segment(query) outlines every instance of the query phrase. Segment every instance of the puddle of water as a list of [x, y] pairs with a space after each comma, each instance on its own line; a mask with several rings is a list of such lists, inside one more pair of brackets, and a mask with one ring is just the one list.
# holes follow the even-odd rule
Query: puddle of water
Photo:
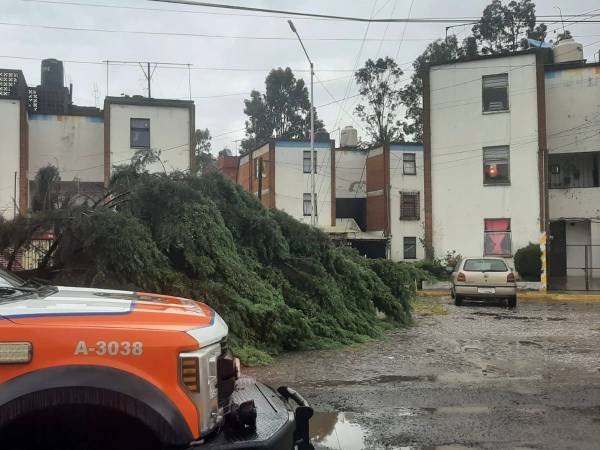
[[382, 375], [374, 378], [359, 380], [326, 380], [316, 381], [314, 384], [320, 387], [338, 387], [342, 386], [367, 385], [393, 383], [425, 382], [433, 382], [437, 380], [436, 375]]
[[434, 413], [447, 414], [487, 414], [491, 412], [489, 407], [485, 406], [448, 406], [446, 407], [441, 407], [435, 408]]
[[350, 420], [345, 413], [315, 412], [310, 421], [310, 430], [312, 442], [331, 449], [342, 450], [362, 450], [365, 446], [365, 431], [362, 426]]
[[[310, 421], [310, 431], [312, 442], [319, 447], [323, 447], [334, 450], [362, 450], [366, 448], [366, 429], [357, 423], [352, 421], [350, 416], [343, 412], [315, 412]], [[472, 450], [474, 447], [467, 447], [459, 445], [443, 445], [439, 446], [395, 446], [389, 450]], [[396, 411], [403, 416], [414, 414], [412, 410], [404, 408], [397, 408]]]

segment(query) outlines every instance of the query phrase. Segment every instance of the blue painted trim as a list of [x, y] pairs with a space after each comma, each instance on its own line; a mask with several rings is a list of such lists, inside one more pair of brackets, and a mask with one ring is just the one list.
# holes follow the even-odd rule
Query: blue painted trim
[[423, 147], [421, 144], [417, 145], [410, 145], [396, 144], [392, 144], [390, 147], [390, 151], [399, 151], [414, 152], [423, 151]]
[[[274, 144], [276, 149], [283, 147], [292, 148], [303, 148], [310, 151], [310, 142], [288, 141], [278, 141]], [[323, 142], [315, 142], [314, 145], [315, 149], [331, 149], [331, 144]]]
[[100, 316], [115, 316], [128, 315], [132, 313], [134, 309], [135, 305], [135, 301], [132, 301], [130, 307], [128, 311], [120, 312], [105, 312], [83, 313], [56, 313], [28, 314], [6, 315], [0, 315], [0, 318], [8, 320], [12, 319], [29, 318], [56, 317], [77, 317]]
[[60, 122], [57, 117], [76, 117], [87, 122], [96, 123], [103, 123], [104, 121], [103, 117], [93, 116], [60, 115], [44, 114], [29, 114], [29, 120], [34, 121], [53, 121]]

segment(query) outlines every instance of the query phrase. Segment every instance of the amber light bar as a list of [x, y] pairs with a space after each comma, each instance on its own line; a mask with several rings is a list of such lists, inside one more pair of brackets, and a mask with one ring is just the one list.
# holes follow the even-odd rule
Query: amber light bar
[[198, 358], [192, 357], [185, 357], [181, 359], [181, 375], [183, 383], [188, 389], [191, 392], [195, 393], [199, 392], [199, 362]]
[[32, 346], [30, 342], [0, 342], [0, 364], [20, 364], [29, 363], [32, 358]]

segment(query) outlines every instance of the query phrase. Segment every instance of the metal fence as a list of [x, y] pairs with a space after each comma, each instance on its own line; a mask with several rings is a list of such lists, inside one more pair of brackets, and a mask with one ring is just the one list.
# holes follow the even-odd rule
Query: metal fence
[[[555, 271], [560, 272], [560, 275], [551, 276], [549, 282], [550, 289], [557, 290], [584, 291], [600, 291], [600, 245], [596, 244], [592, 245], [588, 244], [566, 244], [564, 250], [564, 254], [560, 255], [550, 255], [550, 264], [555, 265]], [[556, 270], [556, 265], [561, 266]]]
[[[48, 252], [54, 240], [46, 239], [35, 239], [18, 251], [14, 259], [13, 265], [12, 267], [13, 271], [23, 271], [36, 269]], [[11, 257], [13, 253], [12, 249], [7, 249], [2, 253], [0, 253], [0, 267], [7, 268]], [[53, 265], [51, 259], [49, 262], [49, 266]]]

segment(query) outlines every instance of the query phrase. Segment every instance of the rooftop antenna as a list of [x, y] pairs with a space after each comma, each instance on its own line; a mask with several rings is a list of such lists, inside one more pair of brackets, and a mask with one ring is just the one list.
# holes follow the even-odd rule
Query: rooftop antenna
[[142, 64], [143, 63], [138, 63], [142, 69], [147, 81], [147, 84], [148, 98], [151, 98], [151, 80], [158, 65], [157, 63], [154, 63], [154, 67], [151, 71], [151, 63], [147, 62], [147, 68], [146, 70]]
[[100, 92], [99, 88], [98, 83], [94, 82], [93, 87], [92, 94], [94, 98], [94, 106], [97, 107], [98, 107], [99, 100], [100, 96]]
[[563, 32], [563, 36], [566, 31], [565, 30], [564, 21], [561, 9], [559, 6], [555, 5], [554, 8], [558, 9], [561, 19], [562, 26]]

